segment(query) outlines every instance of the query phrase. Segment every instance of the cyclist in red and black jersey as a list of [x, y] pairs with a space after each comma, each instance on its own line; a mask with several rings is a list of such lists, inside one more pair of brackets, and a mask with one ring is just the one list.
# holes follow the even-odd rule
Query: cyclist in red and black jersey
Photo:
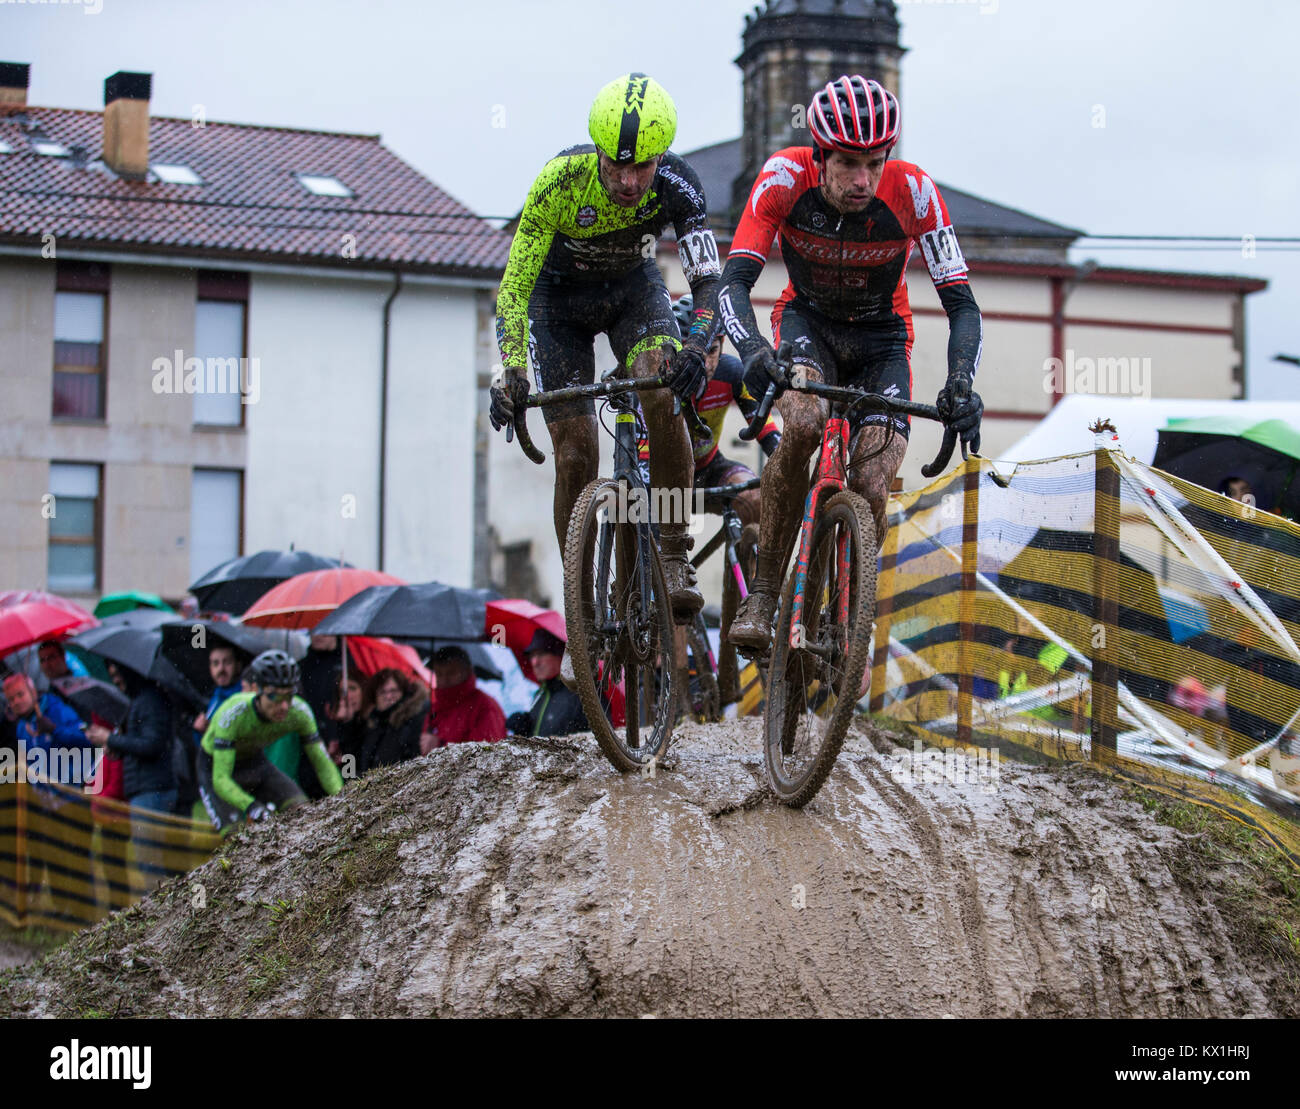
[[[750, 295], [777, 234], [790, 281], [771, 314], [776, 343], [792, 345], [794, 366], [811, 380], [864, 387], [906, 400], [911, 398], [910, 356], [913, 334], [905, 271], [913, 248], [919, 244], [949, 321], [948, 378], [937, 402], [943, 417], [971, 450], [978, 451], [982, 403], [971, 387], [982, 345], [981, 319], [947, 210], [932, 180], [916, 165], [887, 159], [900, 133], [899, 101], [875, 81], [847, 75], [832, 82], [816, 94], [806, 117], [815, 146], [783, 148], [767, 160], [751, 191], [727, 260], [718, 304], [726, 330], [744, 359], [748, 380], [774, 383], [779, 395], [786, 383], [773, 350], [758, 330]], [[827, 411], [825, 400], [790, 392], [779, 400], [784, 440], [763, 472], [758, 560], [752, 591], [731, 626], [735, 644], [759, 652], [768, 646], [783, 570], [794, 540], [808, 488], [807, 460], [820, 444]], [[908, 420], [877, 415], [858, 420], [849, 485], [868, 500], [876, 518], [878, 543], [885, 534], [887, 494], [907, 448]]]

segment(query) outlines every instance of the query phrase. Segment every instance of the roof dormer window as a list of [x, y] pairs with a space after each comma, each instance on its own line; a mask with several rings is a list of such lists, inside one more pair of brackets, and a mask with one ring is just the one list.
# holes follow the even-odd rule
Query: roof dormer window
[[181, 185], [191, 185], [195, 186], [204, 184], [197, 173], [187, 166], [177, 164], [157, 163], [150, 167], [151, 171], [158, 181], [162, 183]]
[[324, 196], [349, 198], [354, 196], [353, 191], [334, 176], [305, 174], [300, 173], [295, 175], [300, 184], [315, 195]]

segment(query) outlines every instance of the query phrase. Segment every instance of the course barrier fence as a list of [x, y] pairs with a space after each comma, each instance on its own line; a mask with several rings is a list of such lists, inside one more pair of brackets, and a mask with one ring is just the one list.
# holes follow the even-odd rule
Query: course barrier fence
[[189, 871], [209, 858], [222, 841], [211, 826], [176, 817], [134, 809], [119, 801], [96, 797], [79, 789], [29, 780], [0, 784], [0, 917], [14, 927], [39, 926], [51, 929], [77, 930], [135, 902], [163, 879]]
[[973, 459], [922, 490], [895, 496], [890, 503], [890, 528], [881, 552], [871, 690], [865, 708], [905, 722], [941, 746], [971, 746], [989, 740], [1013, 743], [1059, 759], [1089, 762], [1225, 811], [1261, 829], [1300, 864], [1300, 526], [1140, 464], [1122, 452], [1112, 431], [1099, 432], [1096, 452], [1022, 464], [1004, 475], [987, 460]]

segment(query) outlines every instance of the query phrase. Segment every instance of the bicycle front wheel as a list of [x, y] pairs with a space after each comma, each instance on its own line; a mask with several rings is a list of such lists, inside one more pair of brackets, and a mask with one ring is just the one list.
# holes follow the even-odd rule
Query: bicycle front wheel
[[565, 603], [569, 650], [578, 691], [588, 721], [603, 753], [620, 772], [640, 769], [667, 751], [675, 715], [673, 618], [659, 555], [648, 524], [621, 519], [629, 498], [621, 497], [618, 479], [600, 479], [588, 485], [579, 498], [571, 518], [565, 546]]
[[771, 788], [783, 803], [800, 808], [813, 798], [831, 772], [861, 693], [868, 660], [875, 599], [877, 549], [873, 514], [864, 498], [846, 489], [829, 498], [819, 510], [812, 537], [801, 625], [791, 633], [797, 576], [792, 574], [785, 589], [773, 647], [764, 724], [765, 759]]

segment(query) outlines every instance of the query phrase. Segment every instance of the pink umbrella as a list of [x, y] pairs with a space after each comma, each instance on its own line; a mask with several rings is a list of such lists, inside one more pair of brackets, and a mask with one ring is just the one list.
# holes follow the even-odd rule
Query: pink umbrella
[[54, 604], [44, 600], [21, 601], [0, 606], [0, 655], [6, 655], [35, 643], [50, 639], [59, 639], [78, 631], [97, 626], [99, 622], [91, 613], [59, 598], [60, 604]]

